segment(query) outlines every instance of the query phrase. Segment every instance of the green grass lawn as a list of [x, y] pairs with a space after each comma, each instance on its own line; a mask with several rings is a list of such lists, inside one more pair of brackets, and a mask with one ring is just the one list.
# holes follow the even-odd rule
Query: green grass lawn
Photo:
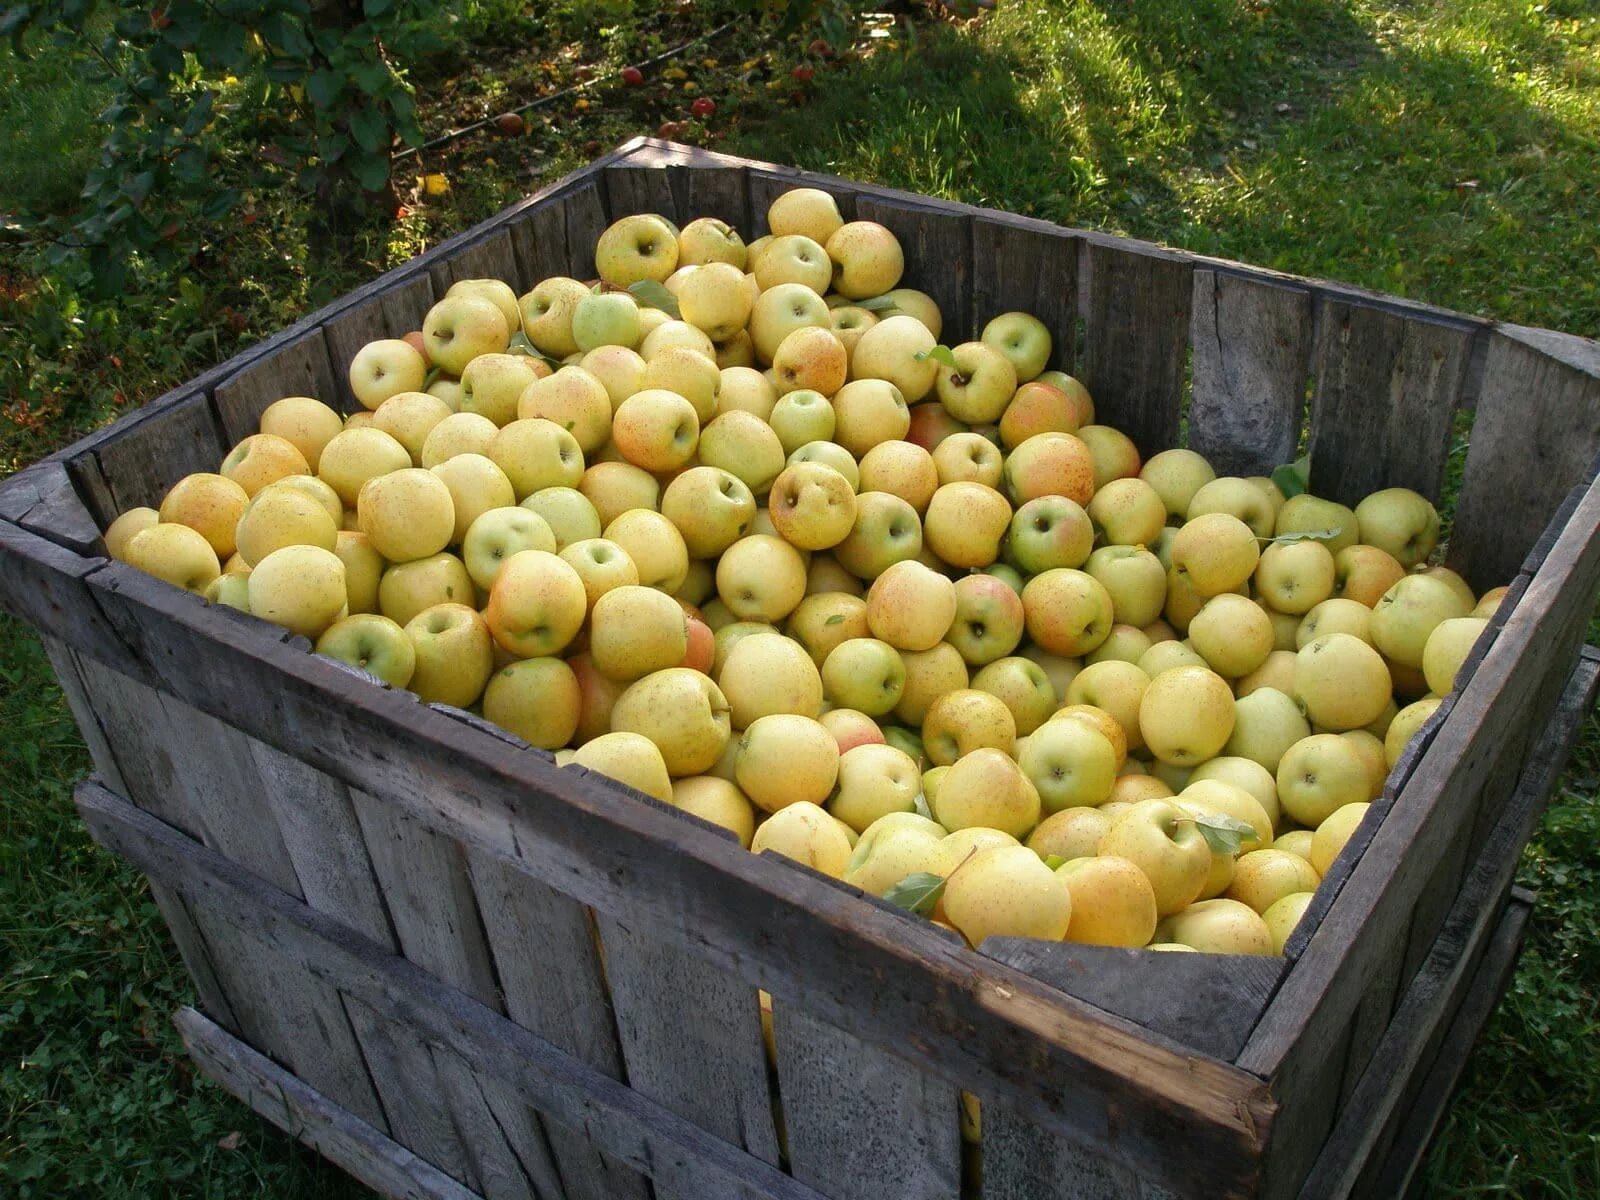
[[[259, 225], [192, 266], [186, 284], [145, 276], [116, 304], [93, 303], [17, 258], [0, 264], [0, 470], [14, 469], [131, 404], [143, 401], [419, 248], [478, 219], [605, 146], [680, 118], [689, 94], [714, 95], [718, 117], [684, 134], [717, 147], [1390, 291], [1506, 320], [1600, 335], [1600, 15], [1588, 1], [1464, 0], [1387, 4], [1329, 0], [1001, 0], [997, 12], [969, 26], [924, 22], [800, 86], [787, 74], [801, 49], [766, 45], [748, 25], [694, 52], [683, 80], [637, 90], [601, 89], [587, 109], [542, 110], [525, 139], [469, 139], [428, 164], [449, 176], [451, 191], [394, 227], [361, 230], [354, 262], [330, 266], [307, 253], [303, 217], [288, 198], [261, 197]], [[191, 1073], [166, 1019], [188, 991], [139, 879], [91, 846], [70, 809], [69, 788], [87, 759], [32, 635], [0, 618], [0, 995], [0, 1196], [331, 1196], [360, 1192]], [[1434, 1196], [1590, 1197], [1600, 1193], [1600, 1074], [1594, 1070], [1600, 941], [1600, 728], [1592, 721], [1523, 867], [1542, 899], [1514, 985], [1478, 1050], [1425, 1174]], [[466, 26], [462, 50], [414, 72], [429, 128], [445, 128], [569, 75], [576, 59], [627, 62], [661, 49], [676, 32], [613, 4], [593, 21], [548, 29], [500, 3]], [[0, 171], [0, 211], [64, 205], [93, 152], [95, 103], [60, 66], [0, 54], [0, 117], [25, 169]], [[708, 25], [729, 7], [701, 4]]]

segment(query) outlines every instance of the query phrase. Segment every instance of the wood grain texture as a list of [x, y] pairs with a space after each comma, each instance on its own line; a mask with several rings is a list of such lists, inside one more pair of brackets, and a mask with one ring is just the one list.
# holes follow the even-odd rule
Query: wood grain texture
[[[1309, 1195], [1349, 1195], [1365, 1164], [1376, 1163], [1371, 1152], [1387, 1126], [1402, 1125], [1409, 1119], [1404, 1098], [1410, 1082], [1424, 1086], [1416, 1071], [1429, 1049], [1446, 1039], [1447, 1016], [1462, 1003], [1479, 957], [1495, 935], [1518, 862], [1518, 854], [1546, 806], [1594, 700], [1600, 680], [1600, 660], [1587, 652], [1573, 671], [1554, 716], [1545, 730], [1483, 853], [1473, 865], [1421, 967], [1404, 994], [1372, 1060], [1372, 1066], [1354, 1089], [1339, 1128], [1328, 1142], [1306, 1184]], [[1361, 1191], [1366, 1195], [1399, 1194], [1391, 1192]]]
[[1383, 309], [1326, 297], [1320, 309], [1314, 367], [1316, 381], [1310, 416], [1311, 491], [1351, 506], [1370, 493], [1388, 487], [1409, 487], [1434, 500], [1439, 497], [1451, 444], [1454, 417], [1462, 396], [1471, 354], [1472, 334], [1459, 326], [1403, 317]]
[[570, 268], [567, 246], [567, 227], [566, 212], [562, 204], [556, 203], [528, 209], [509, 225], [520, 274], [525, 283], [524, 294], [546, 278], [569, 275]]
[[455, 254], [434, 264], [429, 270], [435, 296], [442, 298], [453, 284], [468, 279], [495, 279], [507, 283], [518, 295], [532, 285], [523, 282], [513, 234], [508, 228], [502, 226], [463, 247]]
[[982, 1109], [982, 1200], [1137, 1200], [1141, 1195], [1140, 1181], [1128, 1169], [1109, 1162], [1078, 1145], [1046, 1131], [1009, 1106], [985, 1098]]
[[563, 194], [560, 201], [565, 217], [565, 235], [567, 259], [566, 274], [584, 281], [595, 279], [594, 251], [601, 234], [610, 222], [604, 193], [599, 182], [592, 178], [587, 182]]
[[[1390, 811], [1292, 970], [1239, 1059], [1240, 1066], [1270, 1076], [1287, 1114], [1317, 1094], [1317, 1066], [1330, 1059], [1380, 963], [1381, 933], [1408, 919], [1432, 871], [1447, 851], [1454, 822], [1472, 819], [1484, 787], [1508, 754], [1520, 755], [1521, 747], [1507, 731], [1543, 723], [1550, 710], [1543, 698], [1566, 679], [1587, 625], [1600, 569], [1600, 490], [1587, 494], [1541, 570], [1507, 620], [1416, 768], [1399, 803]], [[1280, 1125], [1267, 1156], [1274, 1173], [1269, 1192], [1283, 1195], [1309, 1166], [1316, 1142], [1291, 1142]]]
[[1206, 457], [1220, 475], [1264, 475], [1296, 458], [1308, 376], [1312, 329], [1312, 295], [1308, 291], [1207, 269], [1194, 271], [1192, 321], [1192, 385], [1187, 424], [1187, 446]]
[[947, 1200], [961, 1191], [961, 1160], [958, 1089], [794, 1006], [774, 999], [772, 1017], [788, 1162], [794, 1176], [837, 1200], [876, 1200], [888, 1189], [905, 1200]]
[[[514, 1022], [612, 1079], [624, 1078], [621, 1049], [590, 915], [585, 909], [542, 883], [487, 854], [469, 850], [467, 857], [471, 880], [501, 986], [506, 1013]], [[549, 1123], [544, 1131], [570, 1200], [645, 1200], [649, 1192], [643, 1177], [595, 1147], [583, 1131]]]
[[98, 558], [85, 558], [36, 534], [0, 519], [0, 610], [101, 660], [116, 661], [127, 660], [128, 670], [147, 678], [150, 672], [140, 666], [119, 632], [93, 600], [84, 581], [106, 561]]
[[1085, 311], [1085, 358], [1080, 375], [1095, 401], [1097, 422], [1112, 425], [1129, 436], [1145, 458], [1177, 444], [1190, 339], [1190, 318], [1193, 296], [1192, 267], [1179, 256], [1142, 253], [1086, 239], [1082, 269], [1087, 269], [1087, 305]]
[[382, 290], [331, 318], [322, 328], [327, 358], [334, 389], [329, 395], [317, 397], [346, 413], [360, 411], [365, 407], [355, 397], [349, 383], [349, 367], [358, 352], [368, 343], [377, 340], [403, 337], [408, 332], [419, 330], [435, 298], [433, 279], [427, 271], [417, 271], [390, 283]]
[[[317, 767], [374, 793], [462, 843], [509, 859], [581, 902], [643, 925], [657, 925], [663, 908], [676, 915], [660, 934], [753, 986], [795, 997], [818, 1015], [869, 1041], [905, 1045], [920, 1066], [954, 1082], [1027, 1099], [1038, 1122], [1148, 1171], [1176, 1191], [1193, 1184], [1193, 1172], [1162, 1164], [1162, 1147], [1182, 1128], [1196, 1160], [1225, 1180], [1247, 1179], [1271, 1113], [1259, 1081], [1223, 1064], [1206, 1060], [952, 945], [899, 914], [879, 910], [772, 860], [729, 852], [727, 841], [668, 810], [652, 807], [456, 723], [341, 671], [332, 663], [269, 639], [257, 623], [233, 625], [123, 565], [112, 563], [89, 577], [95, 597], [141, 659], [160, 671], [163, 685]], [[204, 653], [208, 670], [195, 673], [178, 665]], [[1105, 1120], [1108, 1104], [1120, 1113], [1114, 1127]]]
[[1148, 951], [1022, 938], [997, 937], [984, 940], [981, 953], [1062, 991], [1212, 1057], [1229, 1060], [1239, 1051], [1281, 978], [1286, 967], [1280, 958], [1224, 955], [1169, 956]]
[[681, 227], [694, 215], [682, 210], [665, 166], [632, 165], [624, 163], [608, 167], [603, 175], [613, 222], [629, 215], [648, 213], [661, 215]]
[[338, 409], [349, 384], [331, 365], [330, 352], [321, 329], [311, 329], [292, 342], [253, 362], [217, 385], [212, 395], [229, 447], [258, 432], [262, 412], [279, 399], [290, 396], [309, 396]]
[[104, 555], [105, 549], [97, 521], [80, 496], [63, 462], [46, 461], [14, 474], [0, 484], [0, 518], [46, 538], [78, 555], [93, 557]]
[[[708, 1132], [764, 1162], [777, 1165], [778, 1147], [769, 1096], [757, 992], [694, 956], [662, 944], [651, 929], [637, 931], [601, 915], [597, 920], [629, 1085], [646, 1098], [666, 1107]], [[759, 1194], [689, 1164], [668, 1180], [656, 1179], [657, 1200], [751, 1200]]]
[[661, 1178], [692, 1164], [701, 1174], [709, 1170], [771, 1200], [824, 1200], [822, 1195], [613, 1080], [592, 1070], [434, 977], [272, 888], [93, 783], [84, 783], [75, 792], [79, 810], [97, 841], [188, 897], [204, 895], [221, 919], [234, 923], [242, 934], [275, 947], [324, 977], [336, 980], [355, 1005], [367, 1006], [388, 1028], [411, 1027], [430, 1043], [458, 1055], [478, 1073], [506, 1080], [530, 1105], [575, 1128], [581, 1128], [622, 1159]]
[[1039, 319], [1051, 333], [1052, 351], [1049, 366], [1072, 373], [1076, 356], [1079, 241], [1066, 231], [1046, 223], [983, 211], [972, 219], [971, 324], [978, 335], [992, 318], [1011, 311], [1024, 311]]
[[750, 223], [747, 186], [744, 169], [738, 166], [714, 166], [704, 167], [668, 166], [668, 172], [676, 194], [682, 196], [681, 209], [689, 220], [706, 217], [719, 219], [734, 227], [747, 242]]
[[476, 1196], [373, 1126], [363, 1122], [192, 1008], [182, 1008], [173, 1018], [187, 1049], [207, 1076], [284, 1132], [298, 1138], [380, 1194], [402, 1200], [479, 1200]]
[[944, 321], [940, 341], [952, 346], [973, 337], [973, 289], [974, 267], [972, 224], [967, 215], [927, 205], [860, 195], [855, 203], [856, 219], [877, 222], [894, 232], [905, 255], [905, 272], [898, 286], [915, 288], [929, 294], [937, 303]]
[[187, 473], [216, 471], [229, 446], [207, 394], [195, 391], [172, 401], [148, 419], [127, 427], [119, 438], [101, 444], [94, 452], [117, 513], [142, 505], [158, 507], [167, 490]]
[[1509, 580], [1570, 488], [1586, 480], [1600, 444], [1600, 373], [1551, 356], [1532, 332], [1502, 326], [1490, 334], [1483, 380], [1449, 547], [1450, 562], [1480, 591]]

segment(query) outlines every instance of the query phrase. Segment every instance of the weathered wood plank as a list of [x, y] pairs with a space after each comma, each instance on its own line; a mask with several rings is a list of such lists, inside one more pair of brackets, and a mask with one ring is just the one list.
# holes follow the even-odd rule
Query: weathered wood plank
[[1450, 450], [1455, 413], [1461, 398], [1471, 355], [1471, 333], [1461, 327], [1399, 316], [1380, 309], [1330, 298], [1320, 307], [1314, 369], [1316, 380], [1310, 418], [1311, 491], [1350, 505], [1384, 487], [1404, 486], [1437, 500]]
[[[1275, 1091], [1289, 1113], [1315, 1093], [1315, 1065], [1330, 1057], [1333, 1040], [1349, 1029], [1353, 1012], [1378, 968], [1381, 932], [1406, 919], [1448, 845], [1454, 822], [1472, 819], [1484, 784], [1508, 752], [1520, 753], [1520, 746], [1508, 746], [1509, 731], [1547, 718], [1537, 703], [1551, 677], [1568, 674], [1576, 640], [1586, 628], [1600, 574], [1600, 490], [1592, 490], [1578, 507], [1539, 575], [1533, 579], [1435, 736], [1405, 789], [1404, 800], [1390, 811], [1291, 971], [1238, 1061], [1243, 1068], [1274, 1077]], [[1281, 1195], [1309, 1167], [1311, 1143], [1299, 1145], [1282, 1140], [1280, 1130], [1268, 1155], [1277, 1173], [1270, 1190]]]
[[986, 1098], [982, 1106], [982, 1200], [1136, 1200], [1141, 1194], [1139, 1180], [1126, 1168], [1104, 1160], [1076, 1144], [1048, 1132], [1011, 1107]]
[[78, 494], [63, 462], [51, 461], [37, 464], [10, 477], [0, 484], [0, 518], [40, 535], [77, 554], [89, 557], [104, 555], [105, 549], [97, 522]]
[[974, 334], [980, 333], [989, 320], [1008, 311], [1023, 311], [1038, 318], [1049, 331], [1053, 342], [1050, 366], [1072, 373], [1076, 350], [1079, 242], [1057, 226], [984, 212], [972, 218], [972, 252], [971, 315]]
[[[755, 990], [720, 971], [704, 960], [662, 943], [648, 926], [639, 932], [603, 916], [597, 919], [629, 1087], [765, 1163], [777, 1164], [778, 1148], [769, 1097], [758, 1000]], [[656, 1180], [657, 1200], [753, 1200], [758, 1194], [690, 1164], [671, 1181]]]
[[349, 386], [349, 365], [362, 347], [374, 340], [403, 337], [406, 333], [419, 330], [435, 298], [434, 283], [428, 270], [418, 272], [394, 281], [382, 291], [332, 317], [322, 329], [334, 390], [327, 395], [317, 397], [345, 412], [361, 411], [362, 407]]
[[583, 184], [564, 193], [559, 202], [565, 216], [565, 237], [567, 268], [561, 273], [583, 280], [595, 279], [594, 251], [601, 234], [611, 221], [600, 181], [602, 177], [594, 176]]
[[48, 636], [55, 636], [103, 661], [128, 662], [128, 670], [145, 675], [129, 647], [93, 600], [84, 580], [103, 565], [103, 559], [88, 559], [9, 522], [0, 519], [0, 608]]
[[[622, 1054], [590, 916], [585, 909], [530, 876], [485, 853], [469, 850], [466, 854], [474, 892], [503, 992], [506, 1013], [518, 1024], [611, 1078], [623, 1079]], [[648, 1195], [644, 1178], [596, 1149], [583, 1132], [548, 1123], [545, 1133], [568, 1195], [573, 1200], [643, 1200]]]
[[525, 292], [547, 277], [568, 274], [570, 269], [567, 241], [566, 212], [561, 204], [553, 203], [528, 210], [508, 226], [512, 236], [513, 248], [518, 260], [520, 277], [525, 281]]
[[605, 168], [604, 179], [612, 220], [639, 213], [656, 213], [682, 227], [692, 216], [681, 211], [665, 166], [633, 165], [629, 163], [621, 163]]
[[429, 271], [435, 296], [442, 298], [452, 284], [465, 279], [500, 279], [520, 294], [525, 288], [522, 279], [513, 236], [508, 228], [500, 227], [484, 237], [464, 247], [456, 254], [433, 265]]
[[691, 1164], [702, 1174], [709, 1170], [770, 1200], [825, 1200], [818, 1192], [581, 1063], [432, 976], [244, 872], [89, 781], [76, 790], [78, 807], [96, 839], [152, 876], [171, 884], [186, 896], [206, 896], [209, 907], [246, 934], [339, 984], [355, 1005], [365, 1005], [387, 1026], [411, 1026], [431, 1043], [458, 1055], [478, 1073], [506, 1080], [531, 1105], [572, 1127], [587, 1129], [598, 1143], [639, 1169], [667, 1178]]
[[498, 1080], [480, 1079], [465, 1061], [444, 1047], [434, 1046], [431, 1050], [441, 1088], [441, 1096], [460, 1135], [477, 1188], [487, 1200], [533, 1200], [537, 1197], [559, 1197], [564, 1195], [537, 1117], [529, 1108], [514, 1101], [507, 1103], [500, 1093], [503, 1086]]
[[[354, 781], [463, 843], [512, 860], [581, 902], [648, 926], [753, 986], [794, 997], [823, 1018], [871, 1042], [902, 1045], [920, 1066], [952, 1081], [1023, 1098], [1037, 1121], [1150, 1172], [1177, 1190], [1193, 1186], [1194, 1172], [1160, 1162], [1176, 1129], [1190, 1142], [1190, 1163], [1205, 1162], [1212, 1182], [1247, 1179], [1271, 1113], [1260, 1081], [1225, 1065], [1193, 1057], [1164, 1040], [953, 946], [916, 921], [862, 903], [766, 858], [729, 853], [725, 840], [669, 810], [651, 807], [458, 724], [342, 672], [332, 663], [273, 641], [255, 626], [226, 623], [120, 563], [91, 575], [95, 597], [166, 685], [192, 702], [348, 782]], [[180, 668], [203, 652], [208, 668], [201, 673]], [[1105, 1120], [1108, 1104], [1119, 1112], [1114, 1128]], [[771, 937], [776, 926], [786, 931], [782, 946]]]
[[1085, 240], [1081, 270], [1087, 270], [1087, 305], [1085, 309], [1085, 358], [1080, 375], [1095, 400], [1097, 422], [1112, 425], [1129, 436], [1145, 458], [1177, 444], [1190, 339], [1190, 315], [1193, 298], [1192, 266], [1178, 256], [1146, 254]]
[[94, 450], [100, 469], [118, 513], [143, 505], [158, 507], [168, 488], [189, 473], [216, 471], [230, 444], [226, 440], [207, 393], [193, 392], [177, 398], [146, 420], [126, 427], [118, 438], [103, 443]]
[[1285, 971], [1285, 963], [1277, 957], [1221, 955], [1169, 956], [1147, 951], [1021, 938], [995, 937], [985, 940], [979, 951], [1065, 993], [1111, 1011], [1146, 1028], [1212, 1057], [1229, 1060], [1239, 1051]]
[[1219, 475], [1267, 475], [1275, 466], [1295, 460], [1305, 404], [1312, 331], [1312, 296], [1308, 291], [1204, 269], [1194, 271], [1192, 322], [1192, 384], [1187, 425], [1187, 446], [1209, 459]]
[[1569, 489], [1587, 479], [1600, 444], [1600, 372], [1593, 373], [1548, 355], [1531, 332], [1503, 326], [1492, 332], [1450, 544], [1450, 561], [1479, 591], [1500, 584], [1515, 574], [1523, 555], [1536, 541]]
[[947, 1200], [961, 1191], [961, 1160], [958, 1089], [794, 1006], [775, 998], [772, 1018], [790, 1173], [837, 1200], [876, 1200], [888, 1189], [905, 1200]]
[[253, 362], [215, 387], [214, 401], [229, 447], [259, 431], [261, 415], [269, 405], [286, 396], [309, 396], [338, 408], [349, 384], [333, 369], [323, 330], [319, 328], [308, 331], [296, 340]]
[[206, 1075], [281, 1130], [297, 1138], [381, 1194], [403, 1200], [479, 1200], [473, 1194], [376, 1128], [357, 1118], [233, 1036], [192, 1008], [183, 1008], [173, 1017], [187, 1049]]
[[950, 346], [974, 336], [972, 287], [974, 271], [972, 221], [963, 213], [953, 213], [931, 205], [888, 200], [865, 194], [856, 197], [856, 219], [882, 223], [896, 235], [905, 253], [905, 272], [899, 286], [916, 288], [930, 295], [937, 302], [943, 319], [942, 341]]
[[675, 194], [680, 196], [680, 211], [690, 220], [705, 217], [717, 218], [734, 227], [746, 240], [750, 223], [747, 188], [744, 169], [738, 166], [710, 166], [704, 167], [670, 166], [667, 169]]

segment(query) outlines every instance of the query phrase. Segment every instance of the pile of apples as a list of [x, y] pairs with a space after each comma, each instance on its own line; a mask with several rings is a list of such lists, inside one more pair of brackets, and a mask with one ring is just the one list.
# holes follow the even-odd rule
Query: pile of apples
[[104, 535], [111, 554], [157, 576], [315, 640], [316, 649], [432, 701], [472, 709], [530, 742], [730, 830], [752, 851], [779, 853], [948, 925], [975, 946], [993, 934], [1219, 952], [1278, 953], [1403, 748], [1447, 692], [1505, 589], [1477, 598], [1457, 574], [1429, 563], [1440, 529], [1433, 505], [1409, 489], [1380, 490], [1352, 509], [1267, 478], [1219, 477], [1198, 453], [1172, 448], [1144, 461], [1128, 437], [1099, 423], [1084, 385], [1047, 365], [1052, 343], [1045, 325], [1023, 312], [994, 316], [978, 340], [945, 348], [937, 303], [901, 283], [904, 251], [889, 228], [842, 218], [828, 193], [800, 188], [770, 205], [770, 234], [747, 245], [726, 222], [632, 215], [609, 226], [594, 251], [598, 282], [548, 278], [519, 298], [500, 280], [458, 281], [413, 334], [364, 346], [348, 370], [361, 411], [344, 418], [319, 398], [281, 398], [213, 473], [186, 476], [155, 509], [125, 512]]

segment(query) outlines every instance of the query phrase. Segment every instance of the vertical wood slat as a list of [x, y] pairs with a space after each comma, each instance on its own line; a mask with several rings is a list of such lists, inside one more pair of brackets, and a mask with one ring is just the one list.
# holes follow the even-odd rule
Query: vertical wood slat
[[1192, 389], [1187, 422], [1187, 446], [1207, 458], [1220, 475], [1263, 475], [1296, 457], [1309, 367], [1312, 326], [1312, 303], [1309, 291], [1208, 269], [1194, 271], [1192, 319]]
[[[473, 887], [504, 996], [507, 1015], [519, 1025], [612, 1078], [621, 1080], [623, 1067], [614, 1018], [588, 910], [539, 881], [482, 852], [468, 849], [466, 854]], [[649, 1191], [643, 1176], [599, 1151], [584, 1132], [545, 1120], [545, 1133], [569, 1200], [647, 1200]]]
[[361, 411], [362, 407], [349, 386], [349, 365], [361, 348], [371, 341], [403, 337], [406, 333], [419, 330], [436, 297], [432, 278], [428, 271], [418, 271], [373, 296], [331, 318], [322, 328], [333, 391], [316, 397], [345, 412]]
[[[777, 1164], [778, 1148], [770, 1101], [758, 999], [755, 989], [712, 966], [709, 962], [667, 944], [647, 930], [634, 930], [604, 915], [597, 919], [630, 1087], [762, 1161]], [[683, 1161], [655, 1178], [656, 1200], [758, 1200], [758, 1195], [691, 1161]]]
[[662, 216], [680, 227], [694, 216], [682, 210], [665, 166], [629, 165], [625, 162], [606, 167], [604, 174], [612, 221], [633, 214], [652, 213]]
[[1044, 1131], [1016, 1110], [995, 1100], [982, 1100], [982, 1200], [1140, 1200], [1141, 1183], [1129, 1170], [1104, 1160], [1070, 1142]]
[[142, 505], [158, 507], [167, 490], [186, 474], [217, 471], [228, 445], [207, 393], [194, 392], [177, 399], [145, 420], [129, 426], [120, 437], [96, 447], [94, 454], [117, 514]]
[[454, 283], [468, 279], [498, 279], [508, 284], [519, 295], [532, 285], [522, 280], [520, 264], [511, 230], [503, 227], [464, 247], [455, 254], [433, 265], [429, 270], [435, 295], [442, 298]]
[[902, 1200], [945, 1200], [958, 1194], [962, 1177], [957, 1088], [925, 1074], [882, 1049], [862, 1041], [788, 1003], [774, 999], [772, 1019], [788, 1159], [792, 1175], [837, 1200], [878, 1200], [889, 1186]]
[[248, 365], [216, 386], [213, 396], [224, 434], [230, 447], [258, 431], [261, 413], [271, 404], [286, 396], [310, 396], [338, 409], [342, 397], [348, 392], [348, 381], [333, 367], [322, 329], [315, 327], [288, 344]]
[[567, 267], [562, 273], [584, 281], [595, 279], [594, 250], [600, 236], [611, 220], [605, 194], [596, 180], [591, 178], [563, 196], [560, 203], [565, 219], [565, 244]]
[[[503, 998], [462, 852], [458, 843], [420, 825], [381, 797], [353, 788], [349, 794], [403, 953], [411, 962], [497, 1011], [504, 1012]], [[466, 1182], [485, 1189], [486, 1196], [511, 1198], [549, 1190], [558, 1176], [538, 1118], [503, 1081], [478, 1077], [448, 1051], [434, 1046], [432, 1064], [465, 1155]]]
[[846, 222], [856, 219], [873, 219], [857, 212], [857, 190], [830, 179], [802, 178], [799, 173], [752, 166], [746, 171], [750, 227], [748, 231], [741, 230], [747, 242], [770, 233], [768, 213], [773, 202], [784, 193], [798, 188], [807, 187], [825, 191], [834, 196], [841, 215]]
[[[293, 896], [304, 894], [276, 822], [263, 804], [261, 779], [253, 773], [247, 737], [209, 716], [94, 662], [78, 663], [91, 705], [130, 798], [168, 823], [191, 831], [202, 841]], [[188, 916], [205, 943], [207, 958], [243, 1033], [263, 1049], [293, 1066], [307, 1081], [372, 1124], [386, 1129], [382, 1109], [338, 995], [331, 986], [271, 956], [241, 952], [230, 929], [209, 913], [192, 909]]]
[[1066, 231], [1040, 222], [1025, 221], [999, 213], [981, 212], [972, 219], [971, 323], [976, 336], [992, 318], [1010, 311], [1023, 311], [1038, 318], [1050, 332], [1052, 343], [1050, 366], [1070, 373], [1074, 370], [1077, 332], [1079, 240]]
[[1569, 488], [1586, 480], [1600, 444], [1600, 349], [1590, 361], [1570, 348], [1571, 339], [1554, 339], [1541, 331], [1502, 326], [1489, 334], [1487, 355], [1449, 550], [1449, 561], [1479, 591], [1498, 585], [1514, 575], [1527, 548], [1533, 545]]
[[682, 197], [681, 206], [687, 220], [708, 217], [719, 219], [734, 227], [745, 241], [750, 241], [750, 217], [747, 186], [744, 168], [736, 166], [691, 167], [670, 165], [667, 170], [675, 192]]
[[1438, 499], [1451, 446], [1454, 417], [1462, 395], [1471, 356], [1471, 329], [1401, 315], [1363, 304], [1324, 297], [1320, 313], [1314, 367], [1316, 382], [1310, 417], [1311, 491], [1351, 506], [1370, 493], [1388, 487], [1409, 487], [1432, 499]]
[[1095, 238], [1084, 243], [1084, 262], [1087, 268], [1087, 305], [1085, 311], [1085, 359], [1080, 374], [1095, 402], [1097, 423], [1115, 426], [1131, 438], [1144, 458], [1177, 444], [1189, 345], [1193, 285], [1191, 264], [1175, 256], [1129, 250]]
[[531, 208], [514, 218], [508, 227], [517, 259], [520, 274], [528, 291], [548, 277], [568, 275], [571, 270], [567, 246], [567, 214], [564, 205], [559, 201]]
[[931, 296], [938, 304], [943, 320], [942, 342], [952, 346], [973, 336], [972, 284], [974, 271], [972, 221], [964, 212], [930, 206], [922, 206], [863, 193], [856, 198], [856, 219], [881, 223], [895, 234], [904, 250], [905, 272], [898, 286], [917, 288]]

